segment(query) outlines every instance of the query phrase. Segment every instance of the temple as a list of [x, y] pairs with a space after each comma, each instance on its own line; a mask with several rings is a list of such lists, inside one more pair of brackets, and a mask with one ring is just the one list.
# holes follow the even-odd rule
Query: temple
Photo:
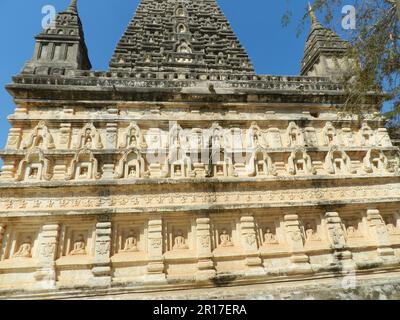
[[8, 118], [11, 124], [6, 145], [0, 154], [3, 160], [0, 179], [0, 297], [56, 298], [217, 287], [241, 285], [285, 283], [305, 283], [353, 275], [365, 286], [372, 277], [392, 284], [400, 280], [395, 275], [400, 269], [400, 151], [393, 143], [380, 116], [380, 93], [370, 93], [360, 105], [366, 116], [360, 122], [356, 115], [342, 115], [341, 110], [347, 94], [339, 79], [355, 62], [345, 57], [350, 44], [320, 23], [311, 9], [311, 28], [305, 47], [300, 76], [257, 75], [247, 54], [215, 0], [142, 0], [133, 18], [116, 47], [107, 71], [92, 71], [76, 0], [65, 11], [58, 14], [54, 25], [37, 36], [33, 56], [6, 88], [15, 101], [15, 112]]

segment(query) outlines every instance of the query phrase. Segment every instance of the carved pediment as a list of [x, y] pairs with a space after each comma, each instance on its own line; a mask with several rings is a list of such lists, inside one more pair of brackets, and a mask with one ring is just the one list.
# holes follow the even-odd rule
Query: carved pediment
[[93, 123], [88, 123], [81, 129], [78, 135], [77, 140], [75, 145], [75, 149], [87, 148], [88, 149], [101, 149], [103, 148], [103, 144], [102, 144], [100, 135]]
[[65, 177], [66, 180], [81, 180], [100, 179], [101, 175], [98, 171], [98, 162], [91, 151], [86, 148], [77, 151], [73, 159], [72, 160]]
[[50, 180], [52, 176], [50, 172], [51, 162], [46, 158], [41, 150], [37, 146], [35, 148], [29, 151], [26, 155], [24, 159], [19, 163], [16, 175], [16, 180], [19, 181], [25, 180], [26, 181], [31, 181]]
[[55, 147], [54, 140], [49, 130], [44, 121], [41, 121], [32, 131], [29, 136], [27, 140], [22, 143], [22, 148], [25, 149], [33, 148], [37, 147], [41, 149], [47, 150], [48, 149], [54, 149]]

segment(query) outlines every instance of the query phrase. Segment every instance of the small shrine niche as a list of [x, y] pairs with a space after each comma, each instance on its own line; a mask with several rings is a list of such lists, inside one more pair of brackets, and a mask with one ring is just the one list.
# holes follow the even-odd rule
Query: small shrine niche
[[287, 130], [288, 145], [289, 147], [304, 146], [304, 137], [302, 132], [298, 126], [293, 122], [290, 122], [290, 123]]
[[132, 122], [126, 129], [120, 145], [120, 148], [130, 148], [145, 149], [147, 146], [145, 141], [141, 130], [138, 125], [134, 122]]
[[102, 144], [100, 135], [98, 131], [94, 126], [93, 124], [86, 124], [80, 131], [77, 138], [77, 143], [75, 144], [75, 148], [78, 149], [82, 148], [93, 149], [101, 149], [103, 148], [103, 144]]
[[316, 174], [316, 171], [312, 163], [311, 157], [306, 153], [305, 149], [298, 149], [294, 151], [293, 151], [290, 156], [288, 160], [288, 170], [289, 174], [294, 175], [303, 175]]
[[276, 175], [277, 173], [275, 169], [271, 158], [267, 153], [266, 151], [261, 149], [258, 149], [254, 151], [252, 156], [249, 161], [248, 170], [249, 172], [249, 176], [261, 176]]
[[361, 128], [360, 131], [360, 138], [361, 146], [373, 146], [374, 144], [373, 137], [374, 139], [374, 133], [373, 131], [367, 123], [363, 123]]
[[331, 122], [327, 122], [322, 132], [323, 136], [324, 145], [327, 146], [334, 145], [338, 145], [337, 132], [336, 128], [335, 128]]
[[326, 171], [330, 174], [352, 174], [357, 172], [356, 170], [352, 168], [351, 160], [349, 156], [343, 151], [340, 150], [336, 147], [332, 147], [328, 153], [325, 159], [325, 167]]
[[304, 235], [305, 243], [306, 245], [311, 244], [312, 244], [316, 241], [321, 241], [321, 239], [319, 235], [318, 228], [317, 224], [315, 220], [306, 220], [304, 221], [303, 222], [302, 228]]
[[50, 173], [51, 167], [51, 161], [44, 157], [43, 153], [40, 149], [36, 148], [28, 152], [24, 159], [19, 163], [18, 168], [16, 174], [16, 181], [33, 181], [50, 180], [52, 176], [51, 171]]
[[145, 172], [145, 162], [138, 149], [134, 149], [125, 152], [122, 156], [116, 168], [115, 178], [120, 179], [120, 178], [131, 179], [138, 179], [144, 176]]
[[358, 218], [354, 217], [350, 217], [348, 218], [344, 218], [343, 221], [345, 228], [346, 237], [349, 241], [350, 240], [358, 239], [363, 237], [363, 235], [361, 231], [361, 220]]
[[139, 246], [140, 248], [140, 233], [138, 229], [133, 226], [131, 227], [120, 230], [119, 234], [118, 235], [118, 241], [119, 245], [118, 249], [118, 253], [131, 253], [138, 252], [140, 251]]
[[55, 147], [54, 140], [48, 128], [45, 124], [45, 122], [41, 121], [32, 131], [26, 141], [22, 143], [22, 148], [24, 149], [37, 148], [45, 150], [54, 149]]
[[102, 176], [98, 171], [98, 161], [94, 156], [92, 152], [86, 149], [84, 149], [76, 153], [69, 167], [68, 172], [66, 175], [66, 180], [85, 180], [98, 179]]
[[382, 173], [393, 172], [394, 170], [393, 168], [389, 168], [389, 163], [387, 158], [381, 149], [370, 149], [367, 153], [363, 160], [364, 169], [366, 173]]
[[258, 227], [258, 232], [259, 242], [262, 246], [266, 247], [280, 245], [277, 233], [277, 229], [278, 229], [274, 221], [265, 221], [261, 223], [259, 229]]
[[35, 248], [36, 237], [36, 233], [34, 232], [26, 232], [22, 230], [14, 233], [14, 241], [12, 241], [12, 245], [11, 245], [9, 258], [33, 258], [35, 254], [34, 248]]

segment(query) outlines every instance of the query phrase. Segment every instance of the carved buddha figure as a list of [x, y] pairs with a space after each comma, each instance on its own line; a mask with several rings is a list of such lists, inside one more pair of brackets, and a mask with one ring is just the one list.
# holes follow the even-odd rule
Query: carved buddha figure
[[356, 238], [361, 237], [361, 235], [357, 227], [352, 223], [348, 224], [348, 225], [346, 230], [348, 238]]
[[38, 177], [38, 168], [34, 167], [32, 168], [30, 168], [30, 172], [29, 173], [28, 178], [34, 180], [32, 179], [37, 179]]
[[31, 239], [30, 237], [26, 237], [26, 238], [21, 244], [17, 252], [14, 253], [13, 257], [22, 257], [29, 258], [31, 257], [32, 243]]
[[88, 173], [88, 166], [84, 165], [82, 165], [79, 170], [79, 177], [82, 178], [87, 177]]
[[84, 255], [86, 254], [85, 243], [84, 238], [82, 234], [78, 235], [77, 239], [74, 243], [73, 249], [70, 253], [70, 255]]
[[220, 243], [221, 247], [232, 247], [233, 245], [232, 241], [231, 243], [231, 238], [226, 229], [223, 229], [221, 234], [220, 237]]
[[136, 166], [129, 166], [128, 177], [132, 177], [132, 178], [136, 177]]
[[137, 145], [136, 130], [132, 130], [131, 133], [130, 139], [129, 142], [129, 146], [132, 147], [136, 147]]
[[312, 226], [308, 223], [307, 224], [305, 228], [306, 241], [319, 241], [320, 239]]
[[278, 244], [278, 242], [276, 238], [275, 233], [274, 235], [269, 227], [267, 227], [265, 231], [264, 238], [264, 243], [268, 245], [269, 244]]
[[125, 242], [124, 246], [123, 251], [128, 252], [133, 252], [138, 251], [137, 244], [137, 239], [134, 231], [132, 230], [130, 230], [126, 239]]
[[399, 233], [399, 231], [396, 226], [392, 218], [390, 217], [386, 217], [385, 220], [386, 228], [390, 235], [391, 234]]
[[185, 242], [187, 242], [186, 241], [181, 230], [178, 230], [178, 231], [174, 239], [174, 243], [173, 250], [186, 249], [188, 249], [188, 247]]
[[92, 147], [92, 133], [90, 128], [88, 128], [85, 130], [84, 145], [85, 147], [90, 148]]

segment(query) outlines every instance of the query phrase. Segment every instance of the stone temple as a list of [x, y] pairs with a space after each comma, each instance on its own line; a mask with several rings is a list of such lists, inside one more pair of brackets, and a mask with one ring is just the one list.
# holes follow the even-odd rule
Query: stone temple
[[[133, 18], [116, 47], [107, 71], [92, 71], [76, 0], [72, 0], [67, 9], [57, 15], [55, 25], [37, 36], [33, 56], [6, 87], [16, 103], [15, 112], [8, 117], [11, 125], [6, 146], [1, 152], [3, 163], [0, 182], [0, 296], [39, 298], [89, 296], [187, 289], [196, 290], [213, 287], [262, 284], [263, 290], [274, 289], [277, 283], [304, 284], [330, 279], [332, 287], [351, 274], [359, 286], [373, 287], [385, 281], [395, 289], [400, 269], [400, 190], [399, 149], [393, 145], [379, 113], [379, 95], [370, 93], [360, 107], [370, 111], [361, 123], [352, 115], [343, 116], [340, 111], [347, 95], [338, 78], [353, 64], [345, 56], [349, 44], [319, 23], [314, 13], [310, 11], [312, 21], [299, 76], [257, 75], [250, 59], [215, 0], [142, 0]], [[331, 295], [344, 289], [339, 285]], [[329, 286], [319, 285], [320, 293]]]

